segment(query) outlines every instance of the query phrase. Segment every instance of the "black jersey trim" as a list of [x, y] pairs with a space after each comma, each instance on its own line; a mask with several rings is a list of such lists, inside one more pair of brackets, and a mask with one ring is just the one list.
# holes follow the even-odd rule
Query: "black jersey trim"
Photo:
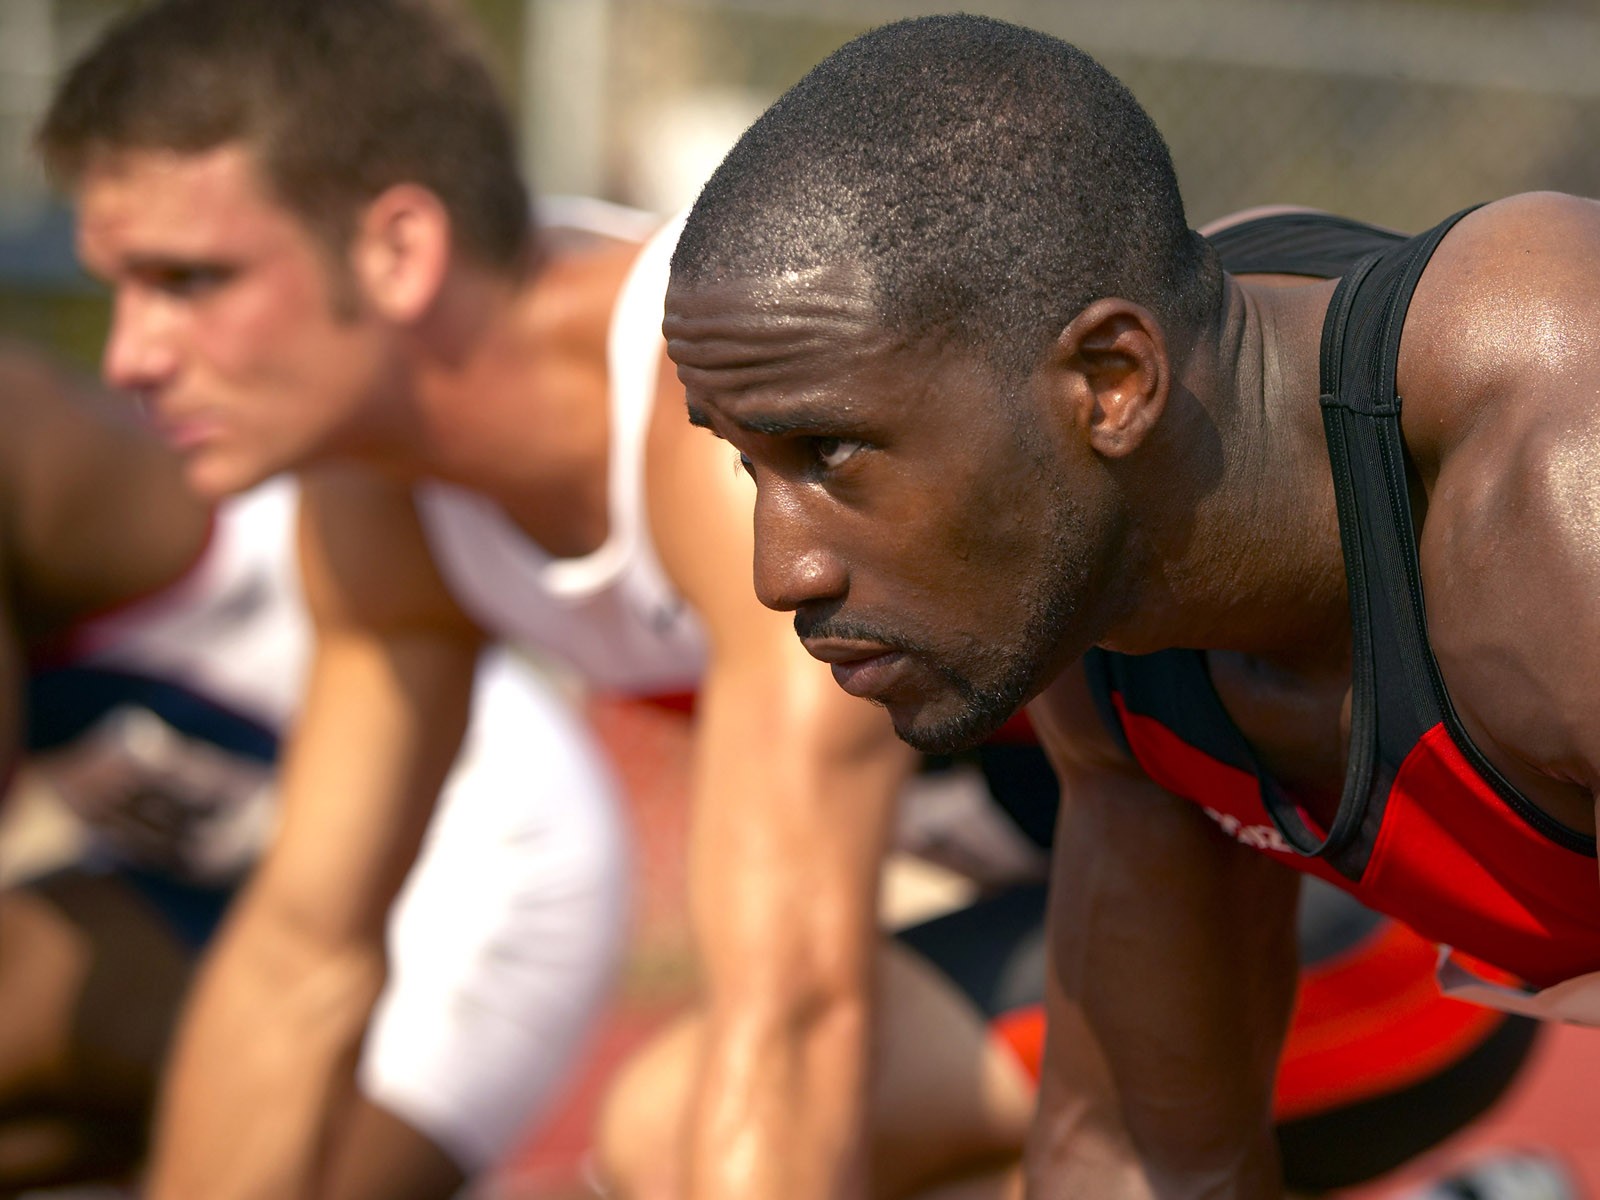
[[[1292, 274], [1323, 278], [1339, 277], [1355, 264], [1406, 240], [1402, 234], [1331, 213], [1313, 211], [1274, 213], [1247, 220], [1207, 235], [1225, 270], [1233, 274]], [[1131, 710], [1160, 720], [1171, 711], [1158, 703], [1150, 710], [1147, 698], [1166, 694], [1177, 682], [1197, 683], [1194, 664], [1179, 667], [1174, 658], [1164, 658], [1153, 674], [1128, 667], [1144, 677], [1133, 680], [1120, 679], [1127, 656], [1091, 648], [1083, 660], [1091, 695], [1104, 725], [1130, 757], [1134, 755], [1112, 699], [1113, 690], [1123, 695]], [[1242, 762], [1237, 747], [1246, 742], [1227, 716], [1201, 660], [1197, 680], [1204, 683], [1203, 694], [1214, 698], [1216, 711], [1203, 713], [1204, 744], [1196, 747], [1231, 765], [1260, 770], [1247, 747]], [[1186, 726], [1168, 726], [1184, 730], [1185, 738], [1191, 732]]]
[[[1396, 376], [1401, 338], [1408, 306], [1431, 256], [1448, 231], [1473, 208], [1448, 218], [1395, 254], [1384, 254], [1365, 261], [1340, 283], [1324, 326], [1321, 402], [1334, 480], [1351, 606], [1353, 675], [1351, 748], [1344, 789], [1334, 831], [1322, 845], [1305, 845], [1270, 806], [1275, 824], [1298, 851], [1333, 858], [1365, 824], [1373, 801], [1373, 767], [1382, 759], [1395, 766], [1426, 731], [1441, 722], [1466, 762], [1524, 823], [1549, 840], [1573, 852], [1595, 857], [1597, 840], [1559, 822], [1523, 796], [1474, 745], [1452, 704], [1427, 633], [1427, 624]], [[1342, 369], [1346, 359], [1357, 366], [1351, 373]], [[1386, 689], [1377, 687], [1381, 669]]]
[[1112, 699], [1112, 691], [1117, 689], [1112, 678], [1113, 655], [1108, 651], [1092, 648], [1085, 653], [1082, 661], [1087, 685], [1097, 712], [1104, 726], [1128, 756], [1137, 762], [1137, 755], [1133, 752], [1119, 714]]
[[1178, 649], [1139, 655], [1124, 655], [1094, 650], [1097, 668], [1090, 672], [1090, 686], [1100, 709], [1131, 756], [1137, 761], [1112, 697], [1120, 697], [1129, 714], [1152, 720], [1176, 734], [1189, 747], [1224, 765], [1247, 774], [1259, 774], [1261, 769], [1245, 736], [1232, 721], [1213, 684], [1203, 652], [1194, 650]]

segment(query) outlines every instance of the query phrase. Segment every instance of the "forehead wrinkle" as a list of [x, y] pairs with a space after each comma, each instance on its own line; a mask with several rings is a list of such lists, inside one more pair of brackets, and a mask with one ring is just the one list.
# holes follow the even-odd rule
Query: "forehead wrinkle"
[[874, 307], [847, 281], [843, 283], [792, 273], [779, 278], [722, 280], [702, 285], [669, 285], [662, 332], [675, 351], [674, 359], [692, 358], [697, 366], [713, 367], [764, 361], [790, 361], [808, 355], [827, 355], [834, 347], [861, 347], [880, 344], [891, 336], [878, 323]]
[[783, 393], [814, 379], [836, 379], [850, 375], [879, 347], [872, 341], [847, 333], [847, 323], [840, 321], [819, 329], [815, 324], [775, 332], [765, 331], [751, 338], [721, 335], [692, 340], [668, 336], [667, 350], [685, 387], [710, 392], [741, 394], [764, 388]]
[[687, 389], [711, 392], [741, 394], [776, 386], [794, 377], [794, 365], [811, 357], [799, 352], [784, 357], [742, 362], [732, 359], [722, 363], [705, 364], [686, 361], [673, 351], [672, 343], [669, 343], [669, 354], [677, 364], [677, 375]]
[[855, 347], [883, 340], [864, 329], [859, 317], [834, 311], [767, 313], [691, 317], [669, 311], [661, 328], [676, 361], [682, 361], [681, 355], [709, 368], [755, 362], [785, 362], [812, 355], [826, 355], [840, 347]]

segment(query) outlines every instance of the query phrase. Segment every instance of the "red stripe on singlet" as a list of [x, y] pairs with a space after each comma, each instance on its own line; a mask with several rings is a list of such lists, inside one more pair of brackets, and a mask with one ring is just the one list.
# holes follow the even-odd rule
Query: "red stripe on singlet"
[[1442, 997], [1433, 976], [1438, 948], [1401, 924], [1388, 921], [1349, 953], [1303, 969], [1294, 1013], [1280, 1064], [1275, 1101], [1275, 1117], [1281, 1121], [1302, 1118], [1412, 1086], [1454, 1065], [1482, 1044], [1506, 1020], [1503, 1013]]
[[[1402, 762], [1390, 786], [1381, 826], [1359, 884], [1342, 878], [1321, 859], [1309, 859], [1253, 841], [1257, 848], [1298, 870], [1323, 877], [1373, 909], [1393, 914], [1434, 942], [1467, 949], [1542, 987], [1600, 969], [1600, 882], [1594, 857], [1556, 844], [1513, 810], [1469, 764], [1442, 723], [1426, 731]], [[1138, 766], [1157, 784], [1245, 830], [1272, 834], [1255, 775], [1211, 757], [1154, 718], [1129, 711], [1120, 693], [1112, 695]]]
[[1043, 1004], [1035, 1004], [1000, 1014], [991, 1021], [991, 1031], [1013, 1054], [1018, 1062], [1037, 1086], [1041, 1074], [1046, 1024]]
[[695, 692], [686, 692], [663, 693], [637, 697], [638, 702], [654, 708], [690, 715], [695, 712], [697, 697]]
[[[1436, 947], [1397, 923], [1389, 922], [1346, 954], [1304, 970], [1278, 1076], [1273, 1116], [1281, 1121], [1307, 1117], [1405, 1088], [1445, 1071], [1479, 1047], [1505, 1020], [1501, 1013], [1441, 997], [1433, 980]], [[991, 1030], [1037, 1085], [1042, 1065], [1046, 1023], [1042, 1004], [1003, 1013], [991, 1022]]]

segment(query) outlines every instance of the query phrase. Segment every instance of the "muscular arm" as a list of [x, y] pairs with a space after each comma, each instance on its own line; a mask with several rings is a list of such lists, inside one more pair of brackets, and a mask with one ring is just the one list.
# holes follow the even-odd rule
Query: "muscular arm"
[[10, 776], [23, 741], [25, 656], [85, 617], [151, 593], [179, 577], [204, 547], [210, 509], [184, 485], [176, 455], [133, 420], [120, 402], [96, 392], [29, 347], [0, 343], [0, 458], [0, 787]]
[[1592, 602], [1600, 577], [1600, 406], [1600, 282], [1587, 266], [1600, 251], [1600, 202], [1543, 192], [1508, 198], [1469, 214], [1442, 241], [1418, 284], [1404, 327], [1398, 378], [1406, 442], [1428, 487], [1419, 546], [1429, 637], [1455, 707], [1474, 743], [1518, 789], [1560, 821], [1588, 831], [1600, 790], [1600, 730], [1593, 704], [1595, 670], [1600, 660], [1600, 612]]
[[697, 709], [691, 860], [691, 915], [703, 966], [706, 1000], [705, 1041], [688, 1122], [687, 1195], [696, 1200], [758, 1196], [771, 1200], [847, 1200], [868, 1195], [866, 1119], [878, 877], [896, 793], [915, 761], [881, 712], [839, 691], [826, 668], [804, 653], [787, 618], [759, 606], [751, 583], [751, 489], [728, 446], [687, 425], [677, 382], [668, 375], [651, 437], [649, 483], [655, 535], [666, 566], [708, 626], [713, 651]]
[[1059, 681], [1032, 709], [1062, 778], [1063, 804], [1052, 882], [1047, 1010], [1049, 1026], [1038, 1113], [1027, 1151], [1028, 1195], [1035, 1200], [1276, 1199], [1282, 1190], [1271, 1125], [1272, 1089], [1278, 1052], [1287, 1028], [1295, 983], [1295, 875], [1224, 837], [1196, 806], [1177, 800], [1137, 774], [1104, 739], [1080, 675]]
[[303, 502], [300, 556], [318, 639], [305, 705], [282, 769], [281, 829], [204, 964], [181, 1026], [161, 1105], [150, 1194], [163, 1200], [314, 1196], [322, 1161], [352, 1098], [354, 1056], [384, 973], [383, 938], [387, 910], [418, 848], [433, 802], [463, 734], [477, 644], [476, 634], [451, 604], [431, 565], [406, 488], [348, 474], [307, 482]]
[[177, 455], [137, 422], [124, 402], [94, 391], [41, 357], [19, 347], [0, 345], [0, 423], [8, 432], [0, 457], [4, 492], [6, 553], [11, 565], [10, 590], [14, 628], [26, 642], [53, 635], [77, 621], [164, 588], [191, 566], [205, 544], [211, 509], [184, 484]]

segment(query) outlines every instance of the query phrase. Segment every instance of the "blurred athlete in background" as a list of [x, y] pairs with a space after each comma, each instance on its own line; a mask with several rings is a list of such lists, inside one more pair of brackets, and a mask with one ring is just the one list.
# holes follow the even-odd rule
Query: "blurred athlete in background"
[[[726, 452], [682, 421], [682, 396], [660, 350], [659, 323], [670, 242], [559, 244], [532, 231], [505, 115], [478, 58], [434, 9], [397, 0], [178, 2], [147, 6], [113, 29], [67, 77], [42, 133], [47, 159], [76, 196], [84, 260], [114, 288], [117, 309], [104, 369], [116, 387], [140, 394], [185, 458], [188, 480], [209, 496], [241, 491], [289, 466], [316, 465], [304, 483], [302, 566], [319, 641], [306, 707], [288, 759], [281, 832], [210, 955], [178, 1037], [155, 1148], [154, 1195], [343, 1194], [323, 1142], [342, 1122], [349, 1060], [382, 970], [377, 920], [404, 870], [462, 726], [478, 646], [486, 636], [527, 638], [564, 657], [593, 685], [641, 694], [697, 690], [695, 856], [726, 858], [733, 870], [697, 888], [692, 907], [705, 937], [712, 1034], [695, 1104], [705, 1148], [691, 1167], [704, 1194], [821, 1194], [864, 1171], [869, 985], [876, 944], [870, 884], [896, 792], [916, 762], [877, 711], [843, 696], [749, 591], [749, 491]], [[811, 864], [793, 892], [744, 903], [743, 876], [792, 860]], [[1026, 1120], [1029, 1090], [974, 1020], [962, 1045], [1009, 1071], [1011, 1121]], [[972, 1089], [949, 1088], [952, 1130], [971, 1129]], [[867, 806], [867, 836], [840, 843], [837, 814]], [[728, 1136], [774, 1147], [750, 1161], [719, 1152]]]
[[[280, 736], [298, 704], [310, 647], [294, 556], [295, 483], [277, 478], [213, 508], [185, 485], [179, 458], [111, 398], [90, 394], [27, 351], [0, 349], [0, 498], [1, 769], [21, 766], [71, 808], [85, 837], [82, 857], [0, 893], [0, 1194], [72, 1179], [126, 1175], [142, 1158], [157, 1070], [192, 962], [271, 839], [277, 816], [273, 778]], [[359, 1062], [338, 1101], [343, 1121], [324, 1135], [324, 1152], [348, 1174], [350, 1195], [448, 1196], [463, 1177], [495, 1164], [552, 1093], [600, 1002], [623, 941], [626, 866], [610, 770], [564, 703], [525, 663], [495, 651], [478, 674], [470, 729], [394, 911], [372, 914], [388, 931], [388, 982], [363, 1026]]]

